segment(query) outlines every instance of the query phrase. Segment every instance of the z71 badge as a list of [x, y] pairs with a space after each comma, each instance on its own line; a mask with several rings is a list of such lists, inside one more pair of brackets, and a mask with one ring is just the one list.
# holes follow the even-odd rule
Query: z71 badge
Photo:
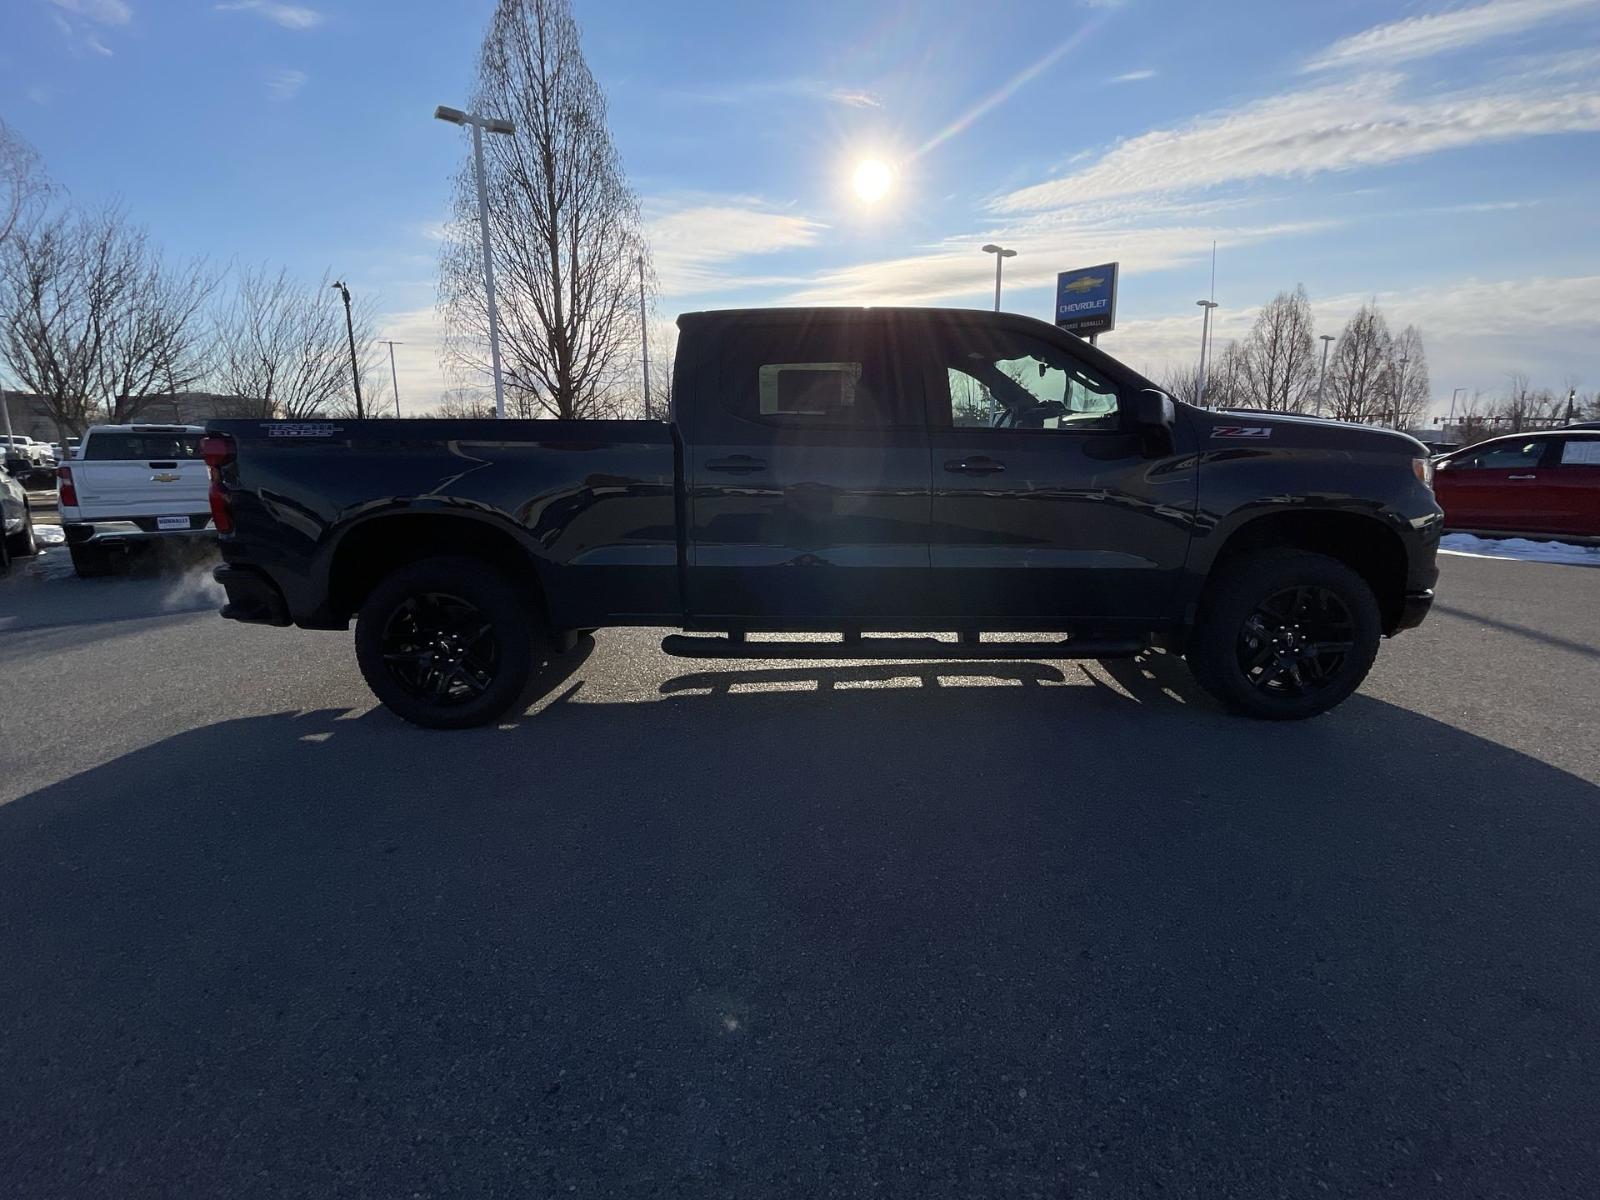
[[1259, 426], [1240, 426], [1227, 425], [1214, 427], [1211, 436], [1215, 438], [1250, 439], [1267, 439], [1271, 437], [1272, 431], [1271, 427]]

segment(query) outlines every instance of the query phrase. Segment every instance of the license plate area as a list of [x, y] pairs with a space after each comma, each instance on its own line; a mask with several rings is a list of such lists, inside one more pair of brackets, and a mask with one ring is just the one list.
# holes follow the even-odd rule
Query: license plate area
[[175, 516], [161, 516], [157, 518], [157, 529], [162, 531], [175, 530], [189, 530], [191, 526], [190, 516], [182, 515]]

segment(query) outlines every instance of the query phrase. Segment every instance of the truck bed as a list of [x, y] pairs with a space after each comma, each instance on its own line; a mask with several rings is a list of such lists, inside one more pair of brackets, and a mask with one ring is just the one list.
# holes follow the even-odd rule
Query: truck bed
[[[647, 623], [680, 618], [679, 450], [671, 426], [653, 421], [466, 420], [424, 419], [299, 421], [219, 420], [207, 429], [233, 437], [239, 452], [224, 476], [236, 528], [248, 531], [249, 539], [222, 538], [222, 555], [229, 565], [266, 571], [284, 595], [291, 620], [309, 627], [345, 627], [350, 614], [340, 610], [341, 580], [329, 576], [336, 555], [345, 564], [393, 556], [408, 538], [424, 535], [428, 516], [473, 517], [480, 537], [513, 539], [539, 563], [552, 626], [571, 629], [589, 624], [596, 595]], [[353, 538], [361, 541], [361, 553], [339, 554]]]

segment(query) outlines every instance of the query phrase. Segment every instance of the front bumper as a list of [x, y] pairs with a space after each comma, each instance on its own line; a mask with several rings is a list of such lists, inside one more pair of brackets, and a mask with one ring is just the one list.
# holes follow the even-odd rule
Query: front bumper
[[1434, 593], [1431, 588], [1407, 593], [1403, 600], [1400, 615], [1395, 627], [1395, 632], [1418, 627], [1428, 614], [1434, 601]]

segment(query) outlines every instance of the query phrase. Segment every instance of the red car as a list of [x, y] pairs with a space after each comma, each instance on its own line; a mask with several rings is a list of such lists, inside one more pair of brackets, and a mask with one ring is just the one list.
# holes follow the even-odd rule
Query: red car
[[1452, 453], [1435, 462], [1434, 489], [1448, 529], [1471, 532], [1600, 538], [1600, 430], [1567, 429], [1496, 437]]

